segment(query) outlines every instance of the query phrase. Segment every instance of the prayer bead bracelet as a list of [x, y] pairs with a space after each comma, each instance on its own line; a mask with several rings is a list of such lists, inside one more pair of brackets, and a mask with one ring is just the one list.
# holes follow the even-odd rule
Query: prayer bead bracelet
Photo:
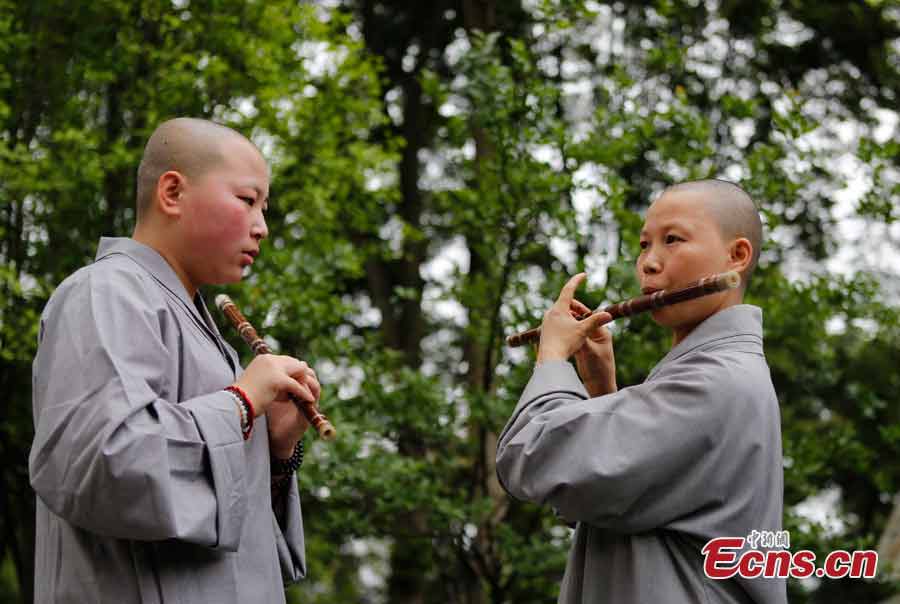
[[281, 459], [271, 456], [270, 461], [270, 472], [271, 476], [281, 476], [276, 480], [272, 481], [271, 486], [273, 498], [279, 498], [289, 489], [290, 483], [294, 478], [294, 473], [303, 464], [304, 450], [304, 445], [301, 439], [295, 447], [290, 459]]
[[240, 412], [241, 430], [244, 440], [248, 440], [251, 434], [255, 415], [253, 406], [246, 394], [242, 389], [233, 385], [223, 389], [227, 392], [237, 401]]
[[304, 445], [302, 440], [299, 440], [296, 445], [290, 458], [286, 459], [280, 459], [272, 456], [270, 460], [271, 474], [274, 476], [288, 474], [292, 474], [302, 466], [304, 455]]

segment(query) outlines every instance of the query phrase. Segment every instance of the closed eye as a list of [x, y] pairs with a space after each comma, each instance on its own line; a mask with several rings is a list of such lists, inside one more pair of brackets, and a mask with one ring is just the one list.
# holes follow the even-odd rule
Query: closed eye
[[255, 203], [255, 199], [251, 197], [248, 197], [238, 196], [239, 199], [250, 205], [252, 205]]

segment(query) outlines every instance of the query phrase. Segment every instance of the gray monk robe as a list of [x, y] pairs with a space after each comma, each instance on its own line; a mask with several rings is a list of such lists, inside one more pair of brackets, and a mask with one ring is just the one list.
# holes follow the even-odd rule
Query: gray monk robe
[[297, 484], [291, 486], [282, 525], [277, 521], [271, 507], [268, 436], [265, 417], [256, 420], [251, 439], [243, 441], [236, 401], [221, 388], [233, 383], [241, 370], [235, 351], [222, 340], [199, 295], [192, 301], [174, 271], [156, 251], [130, 239], [102, 239], [95, 262], [66, 279], [53, 294], [42, 315], [39, 347], [33, 369], [34, 441], [30, 457], [30, 481], [37, 494], [35, 603], [212, 603], [285, 602], [283, 582], [297, 580], [305, 574], [303, 529]]
[[786, 602], [784, 580], [712, 580], [705, 577], [701, 549], [709, 539], [718, 536], [743, 537], [754, 531], [782, 529], [783, 476], [778, 403], [763, 353], [761, 311], [756, 307], [738, 304], [709, 317], [663, 358], [644, 383], [601, 397], [589, 398], [570, 363], [559, 361], [538, 365], [500, 439], [497, 456], [497, 473], [506, 490], [515, 498], [552, 505], [564, 519], [577, 524], [559, 599], [564, 604], [685, 604], [740, 603], [781, 604]]

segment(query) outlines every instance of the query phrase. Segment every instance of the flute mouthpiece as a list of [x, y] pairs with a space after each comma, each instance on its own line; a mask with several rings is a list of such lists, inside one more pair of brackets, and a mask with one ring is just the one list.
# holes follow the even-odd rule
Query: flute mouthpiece
[[223, 310], [226, 305], [230, 303], [233, 303], [229, 296], [225, 294], [220, 294], [215, 297], [214, 302], [216, 306], [220, 311]]
[[736, 271], [730, 271], [723, 274], [724, 281], [728, 289], [735, 289], [739, 287], [741, 283], [741, 279], [739, 273]]

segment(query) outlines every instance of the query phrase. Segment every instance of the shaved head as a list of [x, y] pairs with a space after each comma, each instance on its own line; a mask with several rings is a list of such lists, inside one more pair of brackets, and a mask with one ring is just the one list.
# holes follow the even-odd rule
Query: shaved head
[[175, 118], [159, 125], [147, 142], [137, 174], [137, 219], [138, 223], [146, 215], [153, 202], [158, 182], [161, 175], [169, 171], [176, 171], [188, 178], [200, 178], [207, 171], [221, 164], [224, 159], [224, 143], [236, 140], [242, 140], [252, 145], [249, 140], [235, 130], [207, 120], [192, 118]]
[[740, 238], [746, 238], [752, 246], [753, 255], [742, 280], [745, 289], [757, 265], [762, 243], [762, 224], [756, 207], [749, 194], [736, 184], [724, 180], [714, 179], [705, 179], [681, 183], [668, 187], [663, 194], [693, 193], [701, 195], [704, 204], [710, 215], [718, 225], [723, 239], [727, 242]]

